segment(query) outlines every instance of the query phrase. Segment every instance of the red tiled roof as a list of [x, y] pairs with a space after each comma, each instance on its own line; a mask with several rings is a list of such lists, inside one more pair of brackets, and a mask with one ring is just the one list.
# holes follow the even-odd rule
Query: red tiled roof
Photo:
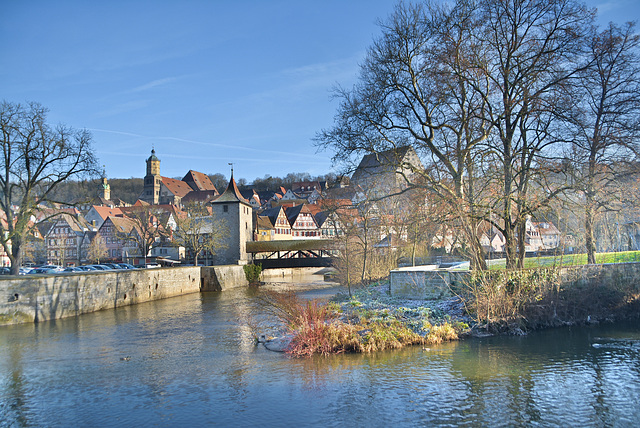
[[182, 200], [183, 204], [191, 201], [198, 202], [205, 202], [214, 198], [218, 194], [216, 190], [205, 190], [199, 191], [194, 190], [186, 195]]
[[112, 216], [120, 216], [122, 215], [122, 211], [118, 208], [112, 208], [105, 206], [100, 206], [94, 205], [92, 207], [104, 221], [107, 217]]
[[182, 181], [187, 183], [194, 191], [213, 191], [217, 194], [218, 192], [208, 176], [209, 175], [195, 171], [191, 170], [183, 177]]
[[163, 185], [169, 190], [172, 194], [181, 198], [193, 190], [186, 182], [166, 177], [161, 177]]

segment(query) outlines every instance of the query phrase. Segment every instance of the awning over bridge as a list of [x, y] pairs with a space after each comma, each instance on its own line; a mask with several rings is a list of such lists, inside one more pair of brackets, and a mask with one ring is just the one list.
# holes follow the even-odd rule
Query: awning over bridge
[[302, 267], [329, 266], [331, 263], [331, 251], [336, 248], [335, 243], [330, 240], [317, 240], [290, 240], [268, 241], [252, 241], [246, 243], [246, 252], [254, 255], [254, 261], [262, 264], [263, 268], [290, 267]]
[[304, 251], [323, 251], [335, 249], [336, 247], [334, 242], [330, 240], [310, 239], [303, 240], [287, 240], [265, 241], [250, 241], [246, 243], [246, 251], [253, 254], [260, 253], [291, 252]]

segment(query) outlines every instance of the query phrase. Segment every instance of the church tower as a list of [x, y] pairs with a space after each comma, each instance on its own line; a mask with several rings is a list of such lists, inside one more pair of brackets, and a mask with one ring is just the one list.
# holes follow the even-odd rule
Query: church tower
[[110, 186], [107, 179], [106, 175], [104, 175], [102, 179], [102, 182], [101, 197], [106, 200], [110, 200]]
[[139, 199], [156, 206], [159, 202], [160, 196], [160, 188], [162, 180], [160, 173], [160, 161], [156, 156], [155, 151], [153, 148], [150, 156], [146, 161], [146, 175], [144, 179], [144, 185], [143, 192]]

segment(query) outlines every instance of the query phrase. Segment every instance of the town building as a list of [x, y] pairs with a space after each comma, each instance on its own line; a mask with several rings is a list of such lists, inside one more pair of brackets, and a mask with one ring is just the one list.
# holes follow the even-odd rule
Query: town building
[[163, 177], [160, 173], [160, 160], [156, 155], [155, 150], [152, 150], [151, 155], [146, 161], [146, 174], [144, 178], [144, 187], [139, 199], [152, 205], [164, 205], [169, 204], [179, 206], [189, 201], [199, 203], [203, 203], [210, 200], [218, 194], [217, 190], [207, 175], [196, 171], [191, 170], [180, 180], [167, 177]]
[[367, 191], [368, 196], [379, 196], [388, 195], [397, 190], [405, 188], [415, 179], [413, 169], [423, 169], [423, 166], [414, 149], [410, 146], [401, 147], [375, 153], [365, 155], [351, 177], [351, 186], [359, 186]]
[[63, 213], [51, 220], [52, 225], [44, 237], [47, 249], [47, 255], [48, 263], [63, 266], [76, 266], [81, 264], [84, 260], [83, 254], [81, 250], [81, 245], [85, 236], [88, 232], [97, 230], [84, 219], [80, 216], [75, 216], [65, 213]]

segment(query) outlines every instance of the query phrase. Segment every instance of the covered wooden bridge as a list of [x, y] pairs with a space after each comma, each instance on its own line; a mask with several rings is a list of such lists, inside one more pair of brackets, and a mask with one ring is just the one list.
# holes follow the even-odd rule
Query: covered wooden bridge
[[246, 252], [252, 254], [255, 263], [260, 263], [263, 269], [297, 267], [322, 267], [331, 266], [332, 262], [332, 255], [335, 254], [335, 243], [330, 240], [308, 239], [304, 240], [257, 241], [246, 242]]

